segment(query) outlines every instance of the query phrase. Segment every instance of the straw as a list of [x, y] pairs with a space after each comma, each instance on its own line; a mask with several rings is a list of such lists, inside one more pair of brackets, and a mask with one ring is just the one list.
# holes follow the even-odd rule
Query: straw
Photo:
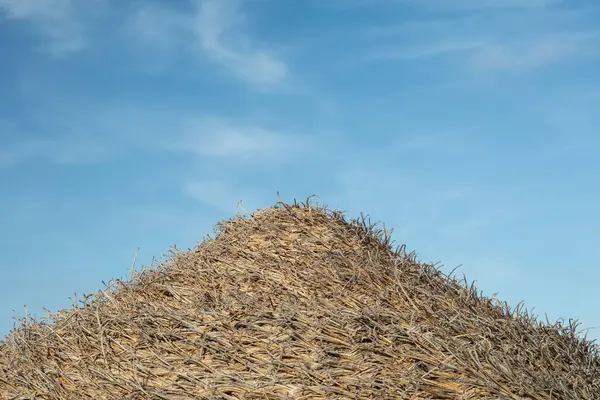
[[156, 268], [133, 272], [129, 281], [115, 280], [97, 293], [40, 321], [25, 317], [0, 344], [0, 399], [172, 399], [600, 399], [600, 359], [597, 344], [579, 336], [575, 320], [568, 324], [541, 322], [520, 306], [513, 309], [505, 303], [481, 295], [474, 286], [444, 274], [434, 265], [421, 263], [403, 246], [394, 249], [390, 232], [364, 218], [347, 220], [344, 213], [314, 204], [310, 197], [305, 203], [278, 203], [273, 207], [218, 223], [215, 237], [186, 252], [173, 250], [168, 259]]

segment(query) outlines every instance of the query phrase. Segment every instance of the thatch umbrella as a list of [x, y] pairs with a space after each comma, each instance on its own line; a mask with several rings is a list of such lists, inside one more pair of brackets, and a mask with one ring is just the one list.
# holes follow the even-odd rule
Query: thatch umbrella
[[291, 205], [280, 202], [271, 208], [218, 224], [216, 237], [187, 252], [176, 251], [159, 267], [136, 272], [130, 281], [117, 280], [72, 308], [52, 315], [45, 321], [23, 320], [0, 344], [0, 399], [376, 399], [600, 399], [600, 359], [597, 345], [577, 335], [575, 322], [568, 325], [541, 323], [526, 311], [480, 295], [474, 286], [442, 274], [435, 266], [418, 263], [403, 247], [393, 250], [389, 232], [367, 222], [365, 218], [347, 221], [342, 213], [305, 202]]

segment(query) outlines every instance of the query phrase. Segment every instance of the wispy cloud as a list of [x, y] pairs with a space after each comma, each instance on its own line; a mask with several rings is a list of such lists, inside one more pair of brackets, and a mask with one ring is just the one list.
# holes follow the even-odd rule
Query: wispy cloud
[[519, 71], [533, 69], [549, 65], [556, 62], [595, 54], [600, 35], [595, 32], [583, 32], [575, 35], [566, 34], [562, 35], [554, 35], [519, 43], [492, 44], [478, 48], [469, 59], [470, 66], [479, 71], [496, 71], [500, 70]]
[[216, 157], [260, 158], [262, 160], [275, 158], [295, 152], [300, 152], [304, 147], [298, 136], [279, 132], [253, 125], [239, 123], [213, 118], [190, 121], [186, 129], [187, 133], [175, 144], [174, 149], [181, 151], [192, 152], [201, 156]]
[[169, 7], [164, 5], [162, 6], [153, 3], [149, 3], [137, 9], [125, 26], [125, 30], [123, 34], [142, 40], [156, 50], [156, 46], [174, 46], [177, 37], [189, 29], [189, 21], [184, 16], [179, 14]]
[[[241, 120], [211, 116], [198, 116], [192, 111], [173, 112], [168, 110], [125, 103], [107, 107], [100, 104], [95, 107], [78, 109], [76, 114], [52, 107], [27, 126], [0, 120], [0, 126], [4, 134], [0, 133], [0, 166], [6, 167], [32, 161], [65, 164], [94, 163], [107, 162], [136, 151], [158, 154], [189, 154], [201, 160], [254, 163], [286, 162], [312, 150], [307, 143], [316, 141], [315, 135], [279, 130], [252, 118]], [[165, 132], [169, 132], [169, 138], [165, 141]]]
[[368, 60], [372, 61], [379, 60], [407, 60], [455, 54], [460, 53], [470, 52], [482, 46], [484, 42], [478, 41], [470, 41], [450, 41], [427, 44], [420, 46], [408, 46], [404, 48], [400, 48], [392, 46], [385, 48], [378, 49], [369, 56]]
[[[372, 45], [365, 59], [369, 61], [402, 61], [447, 56], [454, 56], [455, 61], [472, 72], [525, 71], [543, 67], [559, 62], [575, 60], [598, 55], [598, 45], [600, 34], [595, 26], [590, 24], [589, 13], [597, 13], [597, 10], [570, 9], [566, 10], [550, 7], [555, 2], [540, 0], [520, 3], [488, 1], [475, 4], [469, 1], [453, 1], [446, 4], [460, 10], [486, 6], [486, 10], [466, 13], [434, 14], [421, 20], [407, 21], [397, 25], [372, 27], [364, 32]], [[515, 5], [509, 10], [499, 10], [500, 6]], [[446, 3], [435, 2], [436, 6], [443, 8]], [[528, 5], [526, 10], [516, 8]]]
[[459, 9], [468, 10], [492, 8], [530, 8], [545, 7], [562, 2], [564, 0], [397, 0], [400, 2], [409, 3], [423, 7], [441, 9]]
[[600, 37], [596, 32], [582, 32], [577, 34], [551, 35], [543, 37], [531, 38], [525, 41], [516, 42], [510, 41], [475, 41], [463, 40], [435, 42], [417, 45], [381, 48], [367, 57], [367, 61], [402, 60], [416, 60], [428, 57], [461, 56], [460, 61], [466, 61], [465, 66], [480, 72], [509, 71], [524, 71], [544, 67], [555, 63], [584, 57], [597, 55], [597, 47]]
[[241, 11], [239, 0], [201, 0], [195, 22], [194, 31], [204, 52], [208, 57], [221, 65], [240, 79], [250, 84], [262, 87], [266, 87], [281, 84], [288, 75], [288, 68], [286, 64], [278, 55], [273, 52], [255, 45], [249, 34], [243, 31], [243, 25], [248, 16]]
[[[140, 6], [134, 14], [127, 18], [128, 24], [123, 29], [122, 34], [128, 36], [126, 40], [141, 39], [154, 47], [161, 46], [163, 50], [185, 45], [188, 51], [200, 51], [203, 56], [220, 66], [240, 80], [257, 88], [265, 90], [283, 84], [289, 77], [289, 69], [286, 63], [277, 52], [267, 46], [258, 42], [248, 30], [250, 18], [243, 8], [248, 5], [238, 0], [195, 0], [192, 12], [188, 13], [178, 10], [171, 5], [147, 4]], [[89, 0], [84, 3], [76, 0], [0, 0], [0, 11], [5, 17], [30, 23], [45, 39], [43, 51], [59, 56], [85, 49], [89, 45], [86, 33], [86, 24], [90, 15], [99, 13], [109, 4], [104, 0]]]
[[257, 39], [248, 30], [252, 19], [244, 9], [250, 3], [239, 0], [194, 0], [192, 9], [186, 13], [170, 6], [159, 6], [155, 4], [142, 5], [130, 20], [130, 26], [125, 27], [127, 32], [147, 43], [155, 50], [157, 45], [163, 49], [176, 48], [202, 55], [202, 60], [207, 60], [221, 67], [230, 74], [245, 83], [261, 90], [273, 89], [285, 83], [289, 77], [289, 69], [287, 64], [277, 52], [264, 43], [258, 43]]
[[370, 7], [393, 6], [404, 6], [408, 5], [421, 8], [441, 10], [448, 9], [469, 10], [493, 8], [521, 8], [544, 7], [559, 3], [564, 0], [335, 0], [327, 2], [317, 2], [322, 6], [340, 8], [359, 8]]
[[[45, 37], [47, 44], [43, 50], [54, 55], [62, 55], [84, 49], [87, 43], [83, 27], [79, 18], [84, 4], [75, 0], [0, 0], [0, 8], [8, 18], [25, 21], [31, 23], [39, 33]], [[95, 9], [101, 5], [101, 0], [94, 0], [85, 3], [85, 8]]]

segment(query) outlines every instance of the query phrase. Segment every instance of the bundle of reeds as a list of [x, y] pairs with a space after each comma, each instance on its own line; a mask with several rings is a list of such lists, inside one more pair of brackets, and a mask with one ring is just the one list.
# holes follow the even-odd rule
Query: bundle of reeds
[[23, 319], [0, 344], [0, 399], [406, 399], [600, 399], [600, 359], [597, 345], [577, 335], [575, 322], [565, 326], [540, 322], [522, 308], [511, 309], [507, 304], [480, 295], [474, 286], [443, 274], [436, 266], [420, 263], [402, 247], [393, 250], [389, 232], [363, 218], [347, 221], [342, 213], [307, 202], [290, 205], [280, 202], [273, 207], [217, 224], [216, 236], [188, 252], [175, 251], [161, 266], [136, 272], [130, 280], [111, 281], [105, 289], [41, 321]]

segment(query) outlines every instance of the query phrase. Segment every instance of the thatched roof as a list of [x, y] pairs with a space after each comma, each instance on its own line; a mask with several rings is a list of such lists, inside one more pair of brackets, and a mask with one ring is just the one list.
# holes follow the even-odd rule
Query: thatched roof
[[162, 266], [136, 273], [130, 281], [116, 281], [75, 308], [61, 311], [45, 322], [24, 320], [0, 344], [0, 399], [375, 399], [600, 399], [600, 359], [597, 345], [579, 337], [574, 323], [564, 327], [542, 323], [525, 311], [479, 295], [475, 288], [445, 275], [432, 265], [419, 264], [403, 247], [392, 251], [389, 234], [363, 219], [347, 221], [341, 213], [307, 203], [290, 205], [279, 203], [274, 207], [218, 224], [216, 237], [187, 252], [175, 252]]

